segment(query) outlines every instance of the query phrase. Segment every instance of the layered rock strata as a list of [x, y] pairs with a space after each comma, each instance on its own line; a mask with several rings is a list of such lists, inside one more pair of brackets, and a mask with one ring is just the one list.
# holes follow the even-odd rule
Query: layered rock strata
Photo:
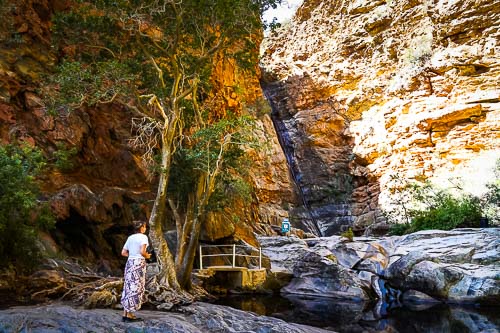
[[486, 182], [492, 180], [495, 161], [500, 158], [500, 57], [500, 1], [446, 0], [428, 0], [376, 1], [354, 0], [333, 1], [305, 0], [292, 20], [267, 38], [261, 64], [265, 73], [263, 86], [273, 106], [273, 117], [293, 174], [304, 201], [304, 210], [297, 210], [294, 215], [314, 220], [325, 235], [339, 232], [342, 225], [354, 225], [360, 229], [383, 220], [379, 209], [389, 209], [394, 203], [393, 191], [400, 185], [393, 178], [414, 181], [429, 180], [446, 188], [459, 181], [466, 190], [478, 195], [484, 192]]

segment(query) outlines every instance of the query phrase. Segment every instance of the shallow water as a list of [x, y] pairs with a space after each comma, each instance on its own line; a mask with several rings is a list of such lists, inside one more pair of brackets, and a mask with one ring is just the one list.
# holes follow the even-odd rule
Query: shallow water
[[396, 332], [407, 333], [426, 332], [447, 333], [498, 332], [500, 327], [500, 308], [490, 307], [484, 308], [452, 306], [444, 304], [431, 305], [405, 306], [388, 310], [382, 317], [375, 304], [367, 305], [363, 303], [345, 301], [326, 298], [308, 297], [293, 295], [239, 295], [221, 298], [215, 303], [282, 319], [286, 321], [334, 330], [339, 333], [376, 332]]

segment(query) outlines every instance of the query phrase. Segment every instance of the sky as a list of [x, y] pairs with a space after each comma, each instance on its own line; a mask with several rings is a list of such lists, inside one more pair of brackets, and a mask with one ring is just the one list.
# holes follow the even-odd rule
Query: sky
[[276, 17], [277, 21], [281, 23], [291, 18], [295, 12], [298, 7], [302, 4], [303, 0], [283, 0], [281, 5], [276, 9], [271, 9], [265, 12], [262, 19], [268, 22], [272, 22], [273, 18]]

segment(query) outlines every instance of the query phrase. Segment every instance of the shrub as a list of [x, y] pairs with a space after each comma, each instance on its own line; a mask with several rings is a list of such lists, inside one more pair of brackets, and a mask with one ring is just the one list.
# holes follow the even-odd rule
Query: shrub
[[412, 212], [413, 217], [409, 231], [412, 232], [431, 229], [450, 230], [459, 227], [478, 227], [481, 216], [481, 209], [479, 199], [471, 196], [465, 196], [458, 198], [454, 198], [449, 193], [440, 199], [434, 206], [424, 210]]
[[341, 236], [347, 239], [348, 239], [349, 242], [352, 242], [353, 240], [354, 234], [351, 228], [347, 228], [349, 229], [342, 233], [341, 232]]
[[495, 173], [496, 179], [488, 184], [486, 186], [488, 190], [481, 199], [483, 207], [484, 215], [488, 217], [492, 225], [500, 225], [500, 159], [498, 159], [496, 163]]
[[488, 192], [484, 195], [483, 199], [484, 203], [484, 210], [485, 214], [484, 215], [488, 217], [493, 225], [500, 225], [500, 180], [497, 179], [494, 183], [487, 184]]
[[34, 176], [40, 172], [45, 163], [40, 151], [27, 147], [10, 146], [0, 146], [0, 270], [11, 267], [20, 272], [29, 271], [37, 262], [40, 257], [39, 249], [36, 244], [36, 237], [38, 229], [49, 229], [53, 224], [53, 219], [47, 204], [42, 204], [37, 200], [38, 190]]
[[410, 232], [411, 224], [409, 223], [392, 223], [389, 230], [389, 235], [402, 235], [406, 234]]
[[429, 66], [428, 63], [432, 56], [433, 52], [433, 32], [431, 27], [429, 26], [423, 34], [415, 37], [409, 41], [409, 46], [401, 53], [401, 67], [395, 74], [389, 85], [388, 90], [390, 92], [396, 92], [400, 90], [404, 90], [409, 89], [414, 79], [422, 74], [426, 69]]
[[57, 150], [53, 153], [53, 157], [55, 160], [54, 164], [56, 168], [57, 168], [63, 172], [69, 172], [76, 166], [74, 161], [78, 151], [76, 147], [73, 147], [68, 149], [65, 144], [61, 143], [56, 144]]
[[[478, 227], [480, 219], [483, 214], [480, 199], [469, 194], [461, 193], [458, 195], [453, 195], [451, 190], [439, 190], [428, 183], [423, 184], [425, 185], [411, 184], [403, 187], [402, 191], [410, 193], [411, 200], [399, 204], [405, 204], [405, 211], [408, 219], [408, 223], [394, 223], [395, 221], [389, 221], [393, 223], [391, 227], [389, 233], [395, 235], [400, 235], [418, 231], [435, 229], [442, 230], [449, 230], [460, 227]], [[408, 209], [410, 201], [414, 201], [412, 207]]]
[[246, 110], [252, 115], [259, 119], [261, 119], [266, 115], [271, 115], [272, 111], [271, 107], [268, 101], [264, 98], [258, 98], [252, 103], [245, 103]]

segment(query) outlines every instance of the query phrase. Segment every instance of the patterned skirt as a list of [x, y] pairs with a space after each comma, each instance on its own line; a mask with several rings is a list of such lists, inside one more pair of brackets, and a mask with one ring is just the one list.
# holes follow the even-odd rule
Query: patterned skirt
[[130, 312], [138, 311], [144, 301], [144, 296], [146, 276], [146, 263], [145, 259], [139, 259], [128, 259], [126, 264], [124, 278], [124, 284], [121, 302], [125, 311]]

